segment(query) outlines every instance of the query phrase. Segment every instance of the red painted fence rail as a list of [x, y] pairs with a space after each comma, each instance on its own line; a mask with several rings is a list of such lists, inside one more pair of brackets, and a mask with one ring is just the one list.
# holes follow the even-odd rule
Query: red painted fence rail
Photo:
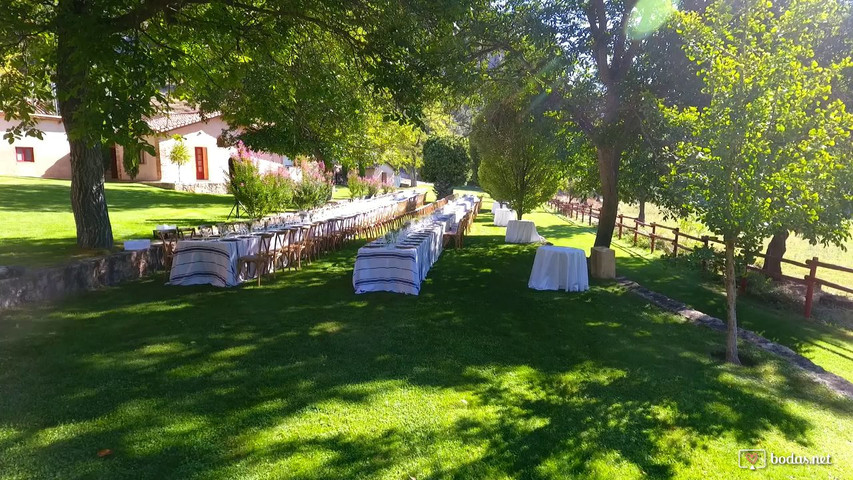
[[[624, 234], [629, 234], [633, 236], [633, 246], [637, 245], [638, 237], [644, 237], [649, 239], [651, 253], [663, 242], [669, 243], [672, 248], [672, 255], [677, 257], [679, 250], [693, 252], [697, 247], [679, 243], [685, 239], [701, 243], [705, 249], [713, 248], [713, 244], [724, 245], [723, 240], [705, 235], [701, 236], [695, 236], [680, 232], [679, 227], [671, 227], [653, 222], [647, 223], [639, 221], [637, 218], [618, 214], [616, 224], [617, 237], [621, 240]], [[816, 277], [818, 268], [828, 269], [853, 274], [853, 268], [819, 261], [818, 256], [803, 262], [781, 258], [781, 262], [809, 270], [809, 273], [802, 278], [781, 274], [781, 279], [800, 284], [806, 287], [804, 303], [804, 316], [808, 318], [811, 316], [812, 305], [815, 288], [819, 289], [824, 286], [853, 294], [853, 288]], [[592, 219], [600, 219], [600, 210], [583, 203], [566, 202], [558, 199], [553, 199], [548, 202], [550, 206], [568, 218], [572, 218], [592, 225]], [[748, 265], [749, 270], [765, 274], [761, 268], [754, 265]], [[671, 237], [660, 234], [659, 229], [672, 233]], [[755, 253], [755, 257], [766, 259], [765, 254]]]

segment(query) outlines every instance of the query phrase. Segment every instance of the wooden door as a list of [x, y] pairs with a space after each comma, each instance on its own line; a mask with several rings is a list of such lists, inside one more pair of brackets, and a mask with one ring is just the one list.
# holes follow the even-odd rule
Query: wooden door
[[207, 180], [207, 151], [206, 147], [195, 147], [195, 154], [196, 176], [196, 180]]
[[110, 175], [112, 179], [119, 179], [117, 153], [116, 149], [114, 146], [110, 148]]

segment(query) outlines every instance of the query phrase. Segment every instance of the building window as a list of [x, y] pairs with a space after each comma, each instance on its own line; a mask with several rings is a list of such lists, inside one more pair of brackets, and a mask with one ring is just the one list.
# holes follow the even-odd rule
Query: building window
[[15, 147], [16, 155], [16, 160], [19, 162], [34, 162], [34, 153], [32, 147]]
[[140, 165], [144, 165], [146, 162], [146, 157], [145, 152], [144, 150], [140, 150], [139, 155], [139, 163]]

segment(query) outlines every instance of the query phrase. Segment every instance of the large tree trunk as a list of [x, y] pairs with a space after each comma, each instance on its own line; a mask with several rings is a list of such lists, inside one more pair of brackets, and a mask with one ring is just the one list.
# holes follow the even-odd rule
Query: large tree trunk
[[76, 126], [76, 115], [82, 107], [82, 100], [87, 87], [86, 72], [68, 62], [70, 56], [77, 53], [69, 38], [72, 34], [68, 29], [60, 28], [58, 38], [56, 86], [60, 112], [70, 145], [71, 183], [71, 205], [75, 220], [78, 247], [90, 249], [111, 249], [113, 245], [113, 238], [104, 189], [104, 166], [100, 132], [84, 132]]
[[99, 146], [89, 146], [80, 140], [69, 140], [71, 151], [71, 202], [76, 224], [77, 244], [82, 248], [112, 249], [113, 245], [113, 238], [104, 189], [104, 173], [101, 150]]
[[645, 213], [646, 206], [646, 202], [643, 198], [638, 202], [639, 204], [638, 222], [645, 223], [646, 219], [646, 211]]
[[738, 356], [737, 333], [738, 332], [736, 306], [737, 294], [737, 282], [735, 264], [735, 238], [731, 236], [725, 236], [725, 284], [727, 307], [727, 329], [726, 352], [726, 361], [738, 365], [741, 363]]
[[762, 268], [765, 274], [779, 281], [782, 275], [781, 261], [786, 251], [786, 242], [790, 232], [786, 229], [776, 232], [768, 245], [765, 255], [764, 263]]
[[412, 163], [411, 170], [410, 174], [411, 178], [410, 186], [413, 187], [417, 186], [417, 171], [416, 160], [413, 154], [412, 159]]
[[610, 248], [618, 212], [618, 168], [621, 152], [619, 148], [609, 145], [599, 145], [596, 147], [602, 190], [603, 204], [600, 212], [600, 216], [594, 245]]

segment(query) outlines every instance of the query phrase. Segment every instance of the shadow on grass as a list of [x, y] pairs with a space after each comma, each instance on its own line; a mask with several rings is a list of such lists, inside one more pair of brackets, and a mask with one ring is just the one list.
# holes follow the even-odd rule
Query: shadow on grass
[[[853, 382], [853, 363], [850, 354], [853, 350], [853, 333], [841, 327], [803, 318], [800, 311], [777, 305], [772, 305], [758, 298], [747, 295], [738, 297], [738, 320], [741, 327], [754, 331], [811, 359], [820, 366]], [[626, 235], [621, 241], [614, 238], [611, 247], [617, 251], [617, 274], [625, 276], [652, 290], [666, 295], [705, 313], [726, 319], [726, 301], [719, 277], [672, 261], [659, 255], [654, 256], [641, 254], [637, 249], [630, 247], [631, 237]], [[552, 237], [573, 239], [574, 245], [588, 249], [593, 244], [595, 227], [584, 225], [563, 223], [538, 229], [546, 238]]]
[[[110, 250], [100, 249], [90, 250], [77, 247], [75, 237], [60, 238], [29, 238], [13, 237], [11, 238], [3, 238], [0, 247], [0, 265], [13, 265], [27, 267], [42, 267], [53, 264], [57, 265], [95, 256], [110, 254]], [[111, 251], [119, 251], [118, 247]]]
[[[65, 478], [92, 477], [228, 478], [282, 468], [289, 478], [421, 477], [454, 478], [551, 478], [600, 476], [596, 462], [624, 461], [651, 477], [669, 478], [692, 460], [683, 449], [700, 450], [709, 437], [729, 436], [750, 445], [772, 430], [805, 446], [812, 422], [782, 406], [775, 398], [792, 397], [849, 417], [850, 405], [818, 394], [797, 375], [785, 372], [782, 385], [763, 385], [758, 370], [721, 367], [709, 357], [722, 341], [720, 336], [675, 322], [618, 289], [601, 285], [581, 294], [531, 291], [525, 287], [536, 246], [504, 245], [501, 235], [481, 235], [468, 238], [464, 249], [445, 251], [417, 297], [381, 293], [355, 296], [350, 282], [356, 245], [332, 255], [298, 272], [284, 272], [262, 286], [227, 289], [164, 286], [162, 277], [93, 293], [55, 308], [16, 311], [0, 319], [0, 427], [0, 470], [36, 479], [45, 472]], [[668, 446], [660, 438], [677, 429], [688, 446]], [[104, 462], [93, 455], [99, 448], [112, 448], [116, 455]], [[750, 382], [723, 381], [724, 373]]]
[[[824, 351], [826, 355], [821, 358], [811, 357], [815, 362], [834, 373], [853, 381], [853, 359], [849, 354], [853, 345], [853, 333], [841, 327], [803, 318], [801, 312], [770, 304], [747, 295], [738, 298], [738, 318], [740, 326], [756, 332], [776, 342], [780, 343], [808, 356], [807, 352], [815, 349]], [[651, 259], [636, 257], [619, 259], [618, 268], [628, 277], [651, 289], [677, 299], [699, 310], [722, 319], [726, 319], [726, 301], [718, 277], [681, 266], [663, 258]]]

